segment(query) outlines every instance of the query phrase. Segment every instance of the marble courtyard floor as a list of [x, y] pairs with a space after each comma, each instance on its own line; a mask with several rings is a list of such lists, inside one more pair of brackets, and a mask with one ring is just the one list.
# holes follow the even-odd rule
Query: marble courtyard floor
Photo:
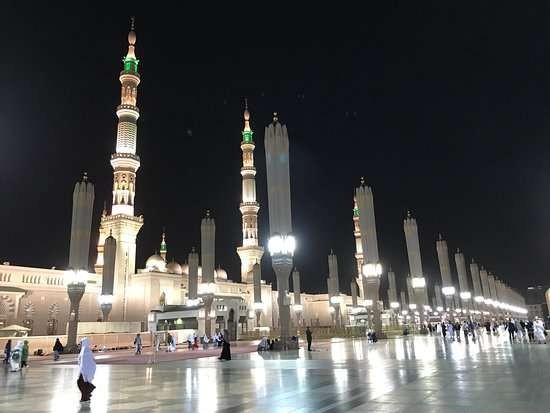
[[0, 370], [0, 412], [54, 412], [59, 413], [83, 411], [100, 412], [263, 412], [432, 412], [548, 412], [550, 408], [550, 345], [510, 344], [505, 337], [484, 337], [476, 343], [443, 342], [440, 337], [410, 337], [369, 344], [364, 340], [339, 339], [314, 344], [314, 352], [248, 353], [235, 354], [233, 361], [221, 362], [214, 357], [162, 362], [151, 365], [141, 364], [99, 364], [94, 382], [97, 387], [89, 407], [81, 406], [75, 382], [77, 375], [76, 366], [69, 364], [35, 363], [21, 373], [10, 373], [5, 369]]

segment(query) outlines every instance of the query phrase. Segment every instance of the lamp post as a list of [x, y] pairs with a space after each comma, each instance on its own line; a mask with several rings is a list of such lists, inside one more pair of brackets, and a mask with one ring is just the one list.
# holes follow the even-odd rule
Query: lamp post
[[[206, 210], [206, 215], [201, 222], [201, 249], [202, 271], [202, 281], [198, 288], [198, 295], [202, 298], [204, 305], [204, 321], [205, 325], [204, 330], [206, 335], [211, 336], [211, 320], [212, 312], [211, 310], [216, 287], [214, 283], [215, 251], [215, 220], [210, 216], [210, 212]], [[230, 331], [229, 341], [237, 338], [234, 336], [235, 330]]]
[[373, 194], [371, 187], [367, 186], [363, 178], [361, 178], [360, 184], [355, 190], [355, 197], [357, 201], [359, 218], [359, 224], [361, 232], [361, 240], [364, 263], [361, 269], [363, 277], [363, 285], [367, 290], [364, 297], [372, 302], [372, 307], [374, 314], [374, 328], [377, 335], [381, 338], [382, 328], [379, 305], [379, 299], [380, 277], [382, 273], [382, 267], [379, 261], [379, 257], [374, 207]]
[[108, 321], [108, 317], [112, 309], [112, 304], [114, 299], [113, 295], [101, 295], [99, 298], [99, 302], [102, 313], [103, 318], [102, 318], [104, 322]]
[[436, 243], [436, 247], [442, 282], [442, 286], [441, 291], [444, 297], [444, 306], [448, 315], [450, 315], [453, 319], [453, 297], [456, 292], [452, 282], [450, 263], [447, 242], [440, 233]]
[[253, 308], [255, 312], [256, 318], [256, 327], [259, 328], [260, 326], [261, 315], [264, 309], [264, 306], [262, 302], [261, 291], [261, 268], [259, 262], [253, 265], [253, 277], [254, 299]]
[[73, 192], [73, 202], [71, 232], [69, 259], [69, 269], [66, 275], [68, 282], [67, 287], [70, 303], [70, 309], [66, 352], [77, 352], [77, 347], [76, 342], [78, 329], [79, 309], [80, 302], [85, 292], [88, 274], [88, 267], [92, 214], [94, 198], [94, 186], [88, 180], [87, 174], [84, 173], [82, 180], [76, 183]]
[[380, 263], [368, 263], [363, 265], [362, 270], [362, 275], [366, 278], [367, 284], [368, 299], [364, 301], [367, 306], [372, 308], [373, 314], [374, 329], [378, 337], [380, 337], [382, 332], [382, 328], [379, 304], [379, 297], [380, 277], [382, 273], [382, 267]]
[[459, 283], [461, 303], [462, 308], [465, 314], [471, 309], [471, 300], [472, 296], [469, 287], [467, 277], [467, 273], [464, 254], [457, 248], [455, 255], [455, 261], [457, 269]]
[[420, 332], [422, 333], [426, 333], [426, 327], [424, 324], [424, 305], [426, 305], [425, 298], [426, 281], [423, 274], [420, 250], [418, 234], [418, 229], [416, 221], [411, 215], [410, 211], [409, 211], [404, 221], [404, 228], [411, 278], [411, 286], [413, 291], [414, 299], [419, 314]]
[[101, 294], [99, 298], [100, 307], [103, 315], [103, 320], [104, 322], [108, 321], [108, 317], [112, 309], [112, 305], [114, 300], [113, 292], [114, 284], [114, 278], [116, 254], [116, 241], [111, 234], [105, 239], [104, 246], [104, 263], [102, 277], [102, 287]]
[[295, 238], [291, 235], [283, 236], [279, 234], [274, 234], [269, 240], [268, 245], [268, 249], [272, 258], [272, 265], [277, 278], [277, 286], [278, 292], [277, 301], [279, 309], [279, 314], [281, 334], [281, 339], [283, 350], [287, 348], [287, 342], [290, 337], [290, 299], [288, 295], [289, 287], [289, 278], [293, 265], [293, 256], [296, 245]]
[[393, 315], [393, 321], [394, 325], [397, 325], [397, 320], [398, 310], [400, 306], [397, 297], [397, 292], [395, 274], [390, 267], [388, 274], [388, 281], [389, 285], [388, 294], [389, 305], [392, 311]]
[[301, 297], [300, 278], [300, 274], [295, 268], [292, 274], [293, 279], [294, 301], [292, 308], [295, 314], [296, 318], [296, 323], [297, 327], [301, 327], [301, 318], [303, 307], [302, 308]]
[[80, 302], [85, 292], [88, 272], [81, 270], [75, 271], [70, 269], [67, 273], [67, 277], [69, 278], [69, 282], [67, 286], [67, 291], [69, 296], [70, 304], [67, 345], [67, 352], [75, 352], [77, 349], [76, 338], [77, 338], [79, 314], [79, 308]]
[[272, 260], [272, 266], [277, 277], [278, 303], [281, 334], [281, 343], [282, 349], [288, 349], [290, 342], [290, 300], [288, 296], [290, 274], [293, 267], [293, 256], [296, 245], [295, 239], [292, 234], [289, 158], [289, 139], [286, 125], [282, 125], [278, 120], [278, 114], [274, 113], [273, 122], [265, 128], [264, 141], [266, 160], [266, 166], [270, 236], [268, 247]]

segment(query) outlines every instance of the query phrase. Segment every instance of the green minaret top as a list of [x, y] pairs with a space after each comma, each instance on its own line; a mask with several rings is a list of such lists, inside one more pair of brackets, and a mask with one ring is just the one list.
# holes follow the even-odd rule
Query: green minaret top
[[160, 255], [164, 258], [166, 257], [167, 249], [167, 245], [165, 239], [165, 233], [163, 229], [161, 244], [160, 245]]
[[245, 97], [245, 101], [244, 122], [244, 128], [242, 132], [243, 140], [244, 143], [253, 143], [253, 132], [250, 127], [250, 114], [248, 110], [247, 100]]
[[128, 35], [128, 43], [129, 43], [127, 55], [123, 59], [123, 70], [138, 73], [138, 69], [139, 59], [135, 56], [135, 52], [136, 34], [134, 30], [135, 19], [133, 16], [131, 19], [131, 24], [130, 31]]

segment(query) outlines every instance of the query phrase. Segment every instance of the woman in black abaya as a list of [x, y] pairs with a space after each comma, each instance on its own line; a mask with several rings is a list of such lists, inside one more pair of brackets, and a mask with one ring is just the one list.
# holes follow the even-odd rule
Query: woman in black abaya
[[222, 345], [222, 350], [221, 354], [219, 358], [221, 360], [231, 360], [231, 356], [230, 345], [229, 341], [224, 338], [226, 337], [224, 337]]

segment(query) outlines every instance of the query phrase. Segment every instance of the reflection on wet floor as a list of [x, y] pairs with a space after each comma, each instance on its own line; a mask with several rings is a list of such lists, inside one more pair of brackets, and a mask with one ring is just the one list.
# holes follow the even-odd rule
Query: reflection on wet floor
[[[331, 342], [313, 344], [315, 351], [269, 352], [236, 355], [232, 361], [222, 363], [214, 357], [148, 365], [98, 365], [95, 381], [97, 388], [88, 411], [99, 412], [163, 412], [186, 411], [209, 412], [335, 412], [339, 411], [422, 412], [546, 412], [550, 403], [550, 396], [546, 390], [550, 377], [550, 345], [510, 344], [505, 337], [488, 337], [483, 335], [474, 343], [445, 342], [439, 337], [413, 337], [368, 343], [364, 340], [335, 339]], [[21, 373], [10, 373], [5, 369], [0, 372], [0, 412], [72, 412], [81, 410], [76, 382], [77, 373], [76, 366], [66, 365], [35, 365]]]

